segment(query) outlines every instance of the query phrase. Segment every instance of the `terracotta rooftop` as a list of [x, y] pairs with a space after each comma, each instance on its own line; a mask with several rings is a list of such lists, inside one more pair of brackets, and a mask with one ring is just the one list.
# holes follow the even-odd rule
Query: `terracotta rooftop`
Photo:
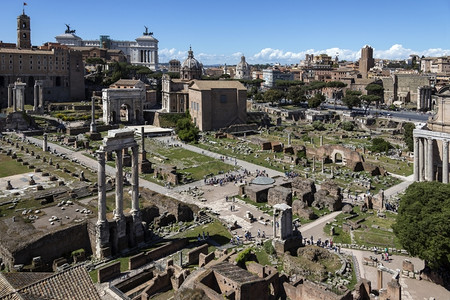
[[239, 81], [231, 80], [195, 80], [191, 86], [190, 85], [190, 89], [201, 90], [221, 89], [230, 88], [241, 90], [246, 90], [246, 89]]
[[[21, 284], [25, 282], [27, 275], [28, 277], [28, 285], [18, 288], [13, 289], [9, 294], [4, 295], [0, 295], [0, 300], [13, 300], [17, 299], [26, 300], [39, 300], [43, 299], [62, 300], [80, 300], [78, 299], [100, 300], [100, 298], [95, 287], [92, 282], [86, 269], [82, 266], [77, 266], [60, 273], [42, 273], [44, 278], [38, 279], [36, 275], [40, 273], [14, 273], [17, 274], [24, 274], [16, 277], [11, 275], [11, 278], [15, 284]], [[8, 279], [0, 276], [0, 289], [1, 291], [4, 285], [4, 280], [7, 280], [11, 289], [12, 286]]]

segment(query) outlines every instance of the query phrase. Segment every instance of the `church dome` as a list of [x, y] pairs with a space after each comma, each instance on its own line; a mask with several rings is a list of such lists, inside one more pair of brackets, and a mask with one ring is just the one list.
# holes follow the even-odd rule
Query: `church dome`
[[201, 64], [194, 58], [193, 52], [191, 48], [190, 49], [188, 53], [188, 58], [183, 62], [181, 67], [184, 68], [191, 69], [189, 70], [196, 69], [198, 70], [202, 68]]
[[241, 59], [241, 61], [237, 64], [236, 69], [245, 70], [249, 68], [249, 64], [245, 61], [245, 56], [242, 56]]

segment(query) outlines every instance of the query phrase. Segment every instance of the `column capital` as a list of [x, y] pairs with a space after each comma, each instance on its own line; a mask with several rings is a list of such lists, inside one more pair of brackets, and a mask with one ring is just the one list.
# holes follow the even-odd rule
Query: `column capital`
[[429, 138], [426, 138], [429, 144], [432, 144], [433, 142], [433, 138], [431, 137], [427, 137]]

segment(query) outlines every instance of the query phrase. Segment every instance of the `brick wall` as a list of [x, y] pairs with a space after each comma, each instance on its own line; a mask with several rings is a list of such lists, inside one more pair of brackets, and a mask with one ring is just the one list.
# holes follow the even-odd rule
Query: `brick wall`
[[97, 270], [98, 278], [98, 282], [100, 283], [105, 282], [116, 277], [120, 275], [120, 262], [116, 262], [112, 264], [101, 268]]
[[208, 254], [208, 244], [206, 243], [202, 245], [193, 249], [188, 252], [188, 264], [195, 264], [199, 262], [199, 257], [200, 253], [207, 254]]

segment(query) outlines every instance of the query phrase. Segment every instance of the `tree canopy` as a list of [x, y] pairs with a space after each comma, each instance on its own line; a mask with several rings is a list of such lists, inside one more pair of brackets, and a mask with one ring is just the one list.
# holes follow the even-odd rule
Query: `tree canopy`
[[316, 108], [320, 106], [325, 100], [326, 99], [325, 96], [319, 93], [318, 93], [309, 99], [308, 100], [308, 107], [312, 108]]
[[354, 108], [352, 107], [357, 107], [361, 105], [361, 100], [360, 95], [361, 97], [361, 92], [359, 91], [347, 90], [345, 95], [342, 100], [345, 105], [351, 110]]
[[393, 148], [393, 146], [387, 141], [382, 138], [376, 138], [372, 139], [372, 145], [370, 148], [371, 151], [380, 153], [381, 152], [385, 152], [387, 153], [389, 149]]
[[284, 97], [284, 93], [281, 91], [277, 89], [269, 89], [264, 93], [263, 98], [265, 102], [269, 102], [273, 103], [278, 102]]
[[305, 91], [303, 87], [299, 86], [290, 86], [287, 93], [287, 98], [291, 100], [292, 100], [292, 102], [297, 104], [301, 102], [305, 102], [307, 100], [305, 96]]
[[408, 187], [403, 197], [401, 198], [396, 222], [393, 226], [394, 232], [402, 245], [412, 256], [417, 256], [427, 262], [427, 265], [434, 269], [442, 267], [450, 270], [450, 185], [437, 182], [416, 182]]
[[406, 123], [403, 125], [404, 135], [404, 141], [407, 146], [409, 151], [413, 151], [414, 150], [413, 133], [415, 126], [413, 123]]
[[189, 114], [190, 113], [186, 112], [185, 117], [181, 119], [179, 119], [176, 123], [176, 128], [175, 130], [178, 136], [182, 141], [189, 142], [197, 141], [199, 136], [199, 131], [197, 127], [193, 124]]

